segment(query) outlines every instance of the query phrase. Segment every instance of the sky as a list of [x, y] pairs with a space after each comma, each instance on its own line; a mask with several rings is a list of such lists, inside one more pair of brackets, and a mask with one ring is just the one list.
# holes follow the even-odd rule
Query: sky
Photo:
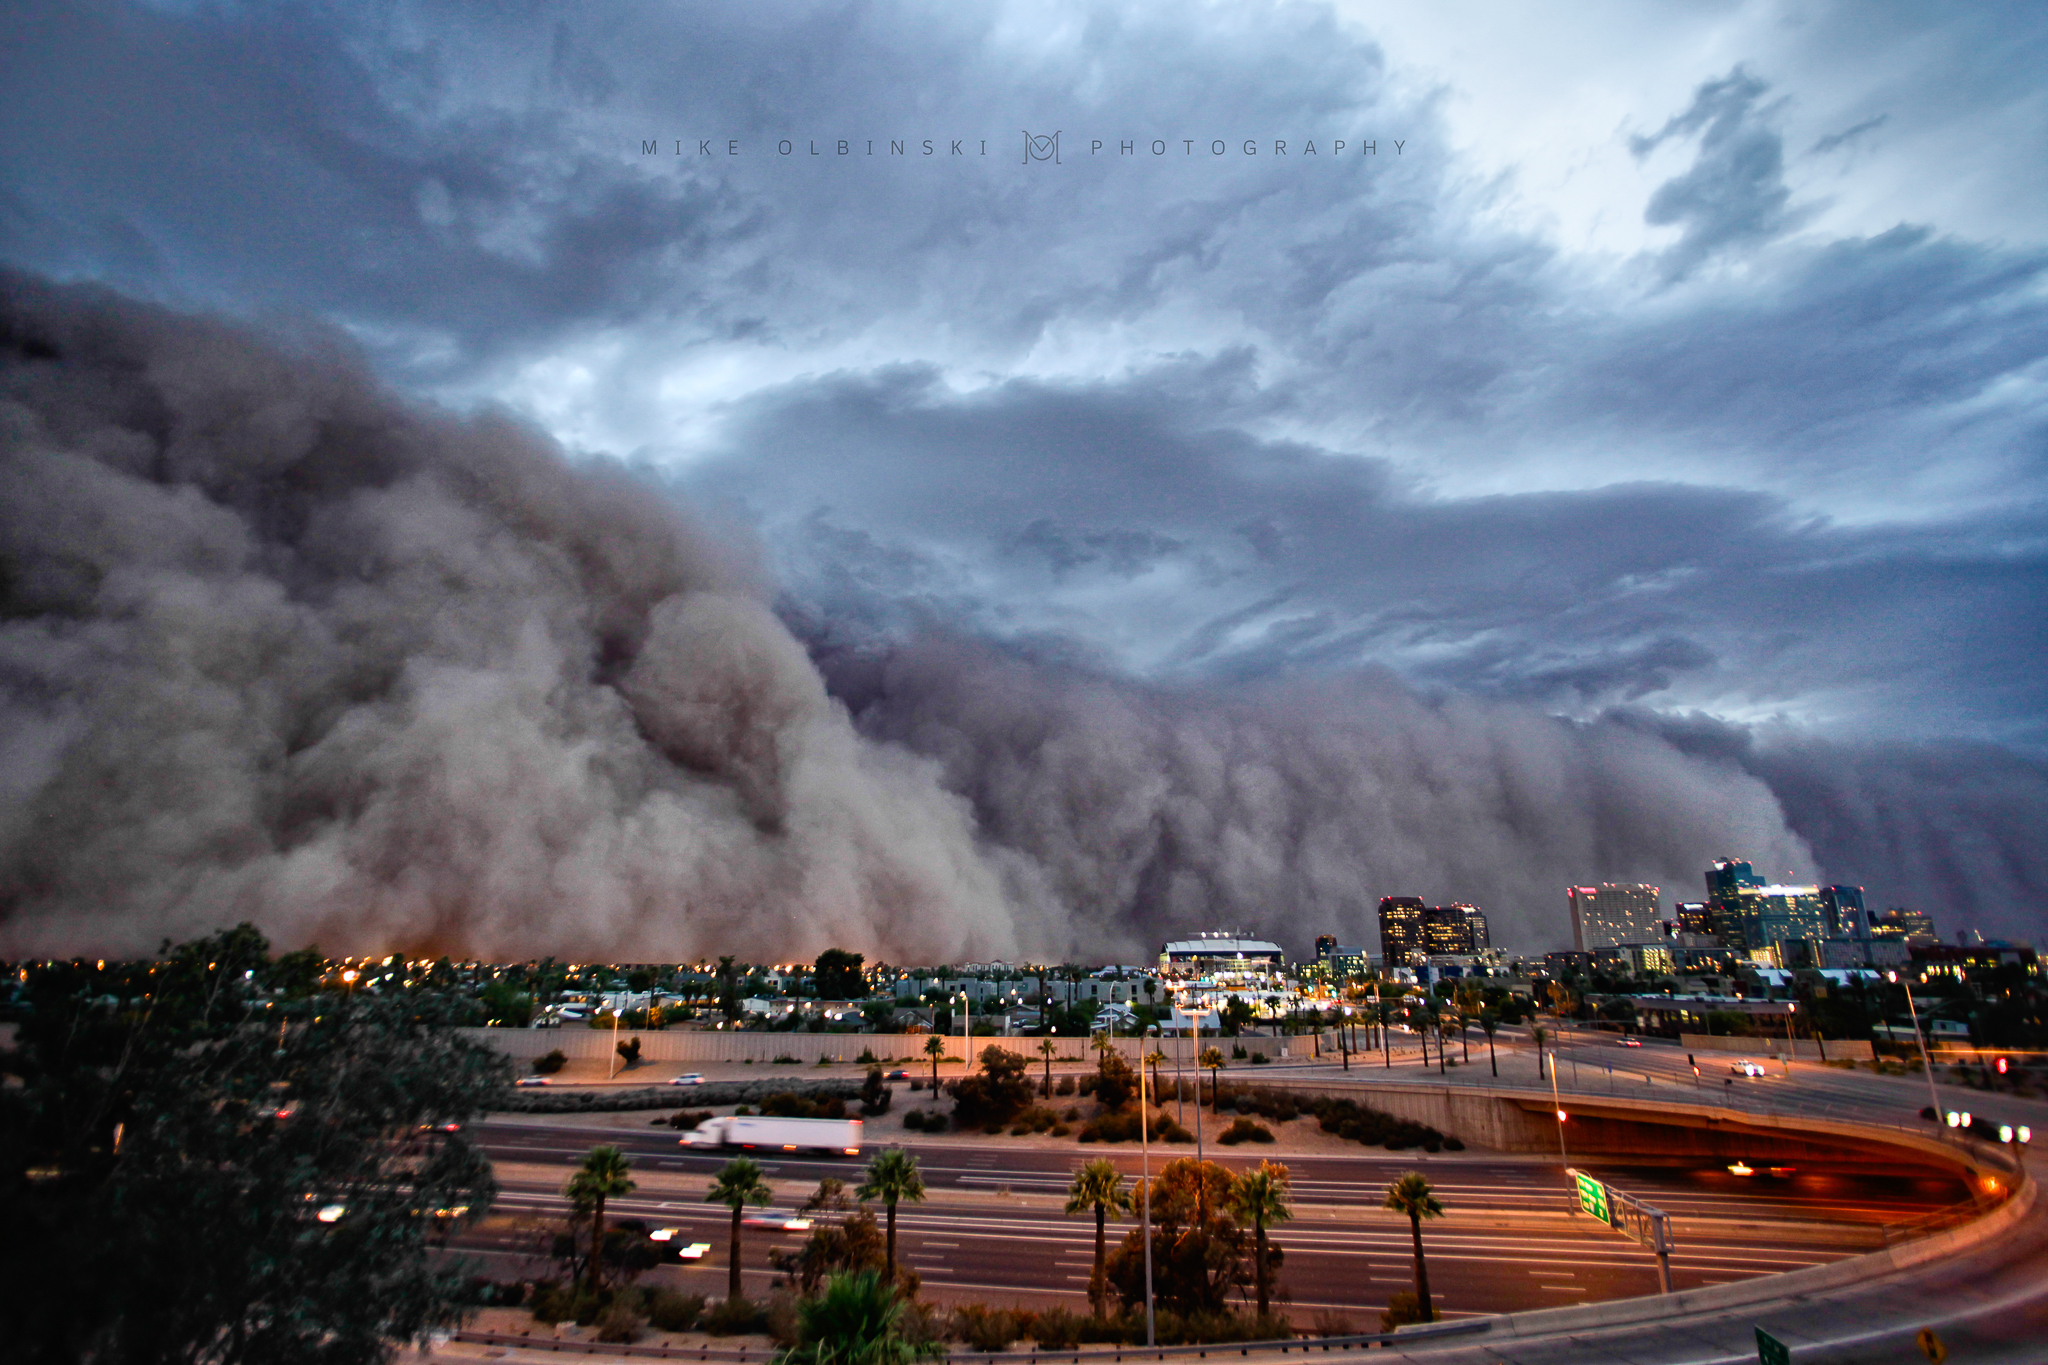
[[[935, 759], [988, 838], [1070, 871], [1029, 812], [1059, 795], [1003, 796], [996, 776], [1021, 714], [978, 708], [961, 679], [1006, 677], [1006, 700], [1063, 687], [1037, 714], [1156, 716], [1157, 735], [1412, 731], [1417, 716], [1652, 745], [1775, 805], [1780, 824], [1706, 819], [1687, 843], [1544, 868], [1541, 892], [1510, 885], [1516, 855], [1376, 854], [1380, 893], [1561, 901], [1562, 879], [1653, 877], [1691, 899], [1707, 857], [1751, 852], [2005, 934], [2048, 925], [2048, 677], [2042, 603], [2048, 545], [2048, 17], [2022, 6], [1913, 4], [1436, 4], [239, 5], [87, 3], [11, 7], [0, 21], [0, 263], [267, 330], [339, 329], [392, 392], [452, 413], [505, 412], [589, 465], [622, 464], [751, 548], [775, 608], [867, 736]], [[1279, 910], [1055, 871], [1044, 894], [1146, 924]], [[1495, 782], [1483, 755], [1434, 780]]]

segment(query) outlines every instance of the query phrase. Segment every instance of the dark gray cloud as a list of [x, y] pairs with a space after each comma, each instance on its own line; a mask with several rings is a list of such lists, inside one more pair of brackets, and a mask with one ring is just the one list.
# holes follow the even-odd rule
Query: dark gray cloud
[[1690, 169], [1657, 187], [1645, 208], [1645, 221], [1656, 226], [1678, 226], [1681, 239], [1662, 256], [1666, 278], [1680, 279], [1702, 262], [1725, 249], [1764, 242], [1788, 230], [1796, 221], [1785, 182], [1782, 137], [1767, 125], [1769, 109], [1759, 105], [1770, 87], [1738, 66], [1725, 77], [1701, 85], [1690, 106], [1653, 134], [1631, 138], [1631, 149], [1640, 159], [1670, 139], [1697, 139], [1698, 152]]

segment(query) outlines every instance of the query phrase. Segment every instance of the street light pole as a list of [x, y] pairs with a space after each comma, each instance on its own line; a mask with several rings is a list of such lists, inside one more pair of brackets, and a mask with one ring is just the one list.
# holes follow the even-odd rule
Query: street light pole
[[[1942, 1111], [1933, 1079], [1931, 1051], [1917, 1019], [1917, 1010], [1914, 1004], [1909, 982], [1904, 982], [1904, 987], [1917, 1042], [1922, 1049], [1923, 1065], [1930, 1096], [1930, 1105], [1939, 1132], [1942, 1119]], [[1887, 977], [1894, 982], [1899, 982], [1898, 972], [1888, 972]]]
[[1152, 1029], [1149, 1025], [1140, 1035], [1139, 1063], [1141, 1138], [1141, 1149], [1143, 1202], [1141, 1206], [1142, 1230], [1145, 1252], [1144, 1258], [1147, 1341], [1148, 1348], [1156, 1345], [1153, 1276], [1153, 1260], [1149, 1213], [1150, 1197], [1148, 1118], [1149, 1106], [1145, 1083], [1144, 1042]]

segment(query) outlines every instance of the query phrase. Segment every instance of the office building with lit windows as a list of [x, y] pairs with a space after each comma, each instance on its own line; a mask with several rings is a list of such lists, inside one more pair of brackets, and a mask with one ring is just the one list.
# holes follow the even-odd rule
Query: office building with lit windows
[[1575, 950], [1583, 953], [1627, 944], [1656, 942], [1665, 938], [1660, 911], [1660, 888], [1648, 884], [1604, 884], [1568, 887], [1568, 900]]

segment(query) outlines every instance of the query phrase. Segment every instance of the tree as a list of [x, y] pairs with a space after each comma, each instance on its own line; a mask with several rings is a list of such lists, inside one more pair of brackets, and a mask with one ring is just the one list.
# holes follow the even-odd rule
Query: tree
[[521, 982], [515, 976], [508, 974], [494, 979], [482, 989], [479, 999], [484, 1009], [486, 1025], [505, 1027], [524, 1027], [532, 1020], [534, 997], [522, 988]]
[[1226, 1059], [1219, 1048], [1212, 1047], [1203, 1050], [1199, 1059], [1199, 1065], [1212, 1071], [1212, 1088], [1210, 1102], [1212, 1108], [1216, 1105], [1219, 1091], [1220, 1071], [1226, 1064]]
[[883, 1236], [872, 1214], [864, 1207], [855, 1208], [847, 1195], [844, 1181], [826, 1176], [798, 1211], [813, 1218], [812, 1226], [802, 1245], [794, 1253], [771, 1248], [768, 1259], [773, 1268], [791, 1277], [800, 1293], [810, 1295], [831, 1275], [860, 1270], [880, 1271], [884, 1264]]
[[1111, 1048], [1103, 1052], [1099, 1059], [1095, 1095], [1099, 1103], [1109, 1109], [1119, 1109], [1137, 1093], [1139, 1087], [1138, 1074], [1118, 1051]]
[[591, 1149], [565, 1186], [564, 1193], [578, 1209], [590, 1209], [591, 1238], [586, 1281], [591, 1293], [601, 1287], [603, 1250], [605, 1239], [605, 1206], [608, 1199], [625, 1195], [636, 1187], [627, 1173], [630, 1163], [617, 1146], [601, 1145]]
[[904, 1300], [889, 1284], [871, 1270], [831, 1275], [822, 1294], [798, 1304], [796, 1343], [773, 1358], [773, 1365], [909, 1365], [912, 1361], [944, 1355], [944, 1347], [936, 1341], [915, 1341], [900, 1329]]
[[1160, 1079], [1159, 1068], [1168, 1058], [1163, 1051], [1156, 1048], [1143, 1056], [1142, 1060], [1150, 1064], [1152, 1073], [1151, 1093], [1155, 1104], [1159, 1102], [1157, 1098], [1160, 1092]]
[[1262, 1318], [1269, 1312], [1269, 1290], [1267, 1226], [1291, 1219], [1292, 1211], [1288, 1203], [1289, 1173], [1286, 1165], [1262, 1161], [1257, 1166], [1239, 1176], [1230, 1189], [1230, 1207], [1237, 1218], [1251, 1223], [1255, 1233], [1255, 1282], [1258, 1313]]
[[[1231, 1174], [1217, 1163], [1185, 1158], [1167, 1163], [1150, 1184], [1133, 1191], [1134, 1203], [1150, 1199], [1154, 1299], [1160, 1308], [1184, 1315], [1228, 1313], [1231, 1297], [1251, 1287], [1253, 1236], [1230, 1215]], [[1142, 1228], [1132, 1228], [1107, 1263], [1105, 1274], [1128, 1308], [1143, 1304], [1145, 1296], [1145, 1242]], [[1285, 1261], [1281, 1248], [1269, 1246], [1268, 1275]]]
[[896, 1278], [897, 1214], [899, 1201], [923, 1202], [925, 1189], [915, 1157], [902, 1148], [887, 1148], [868, 1163], [864, 1180], [856, 1192], [859, 1199], [880, 1198], [886, 1206], [886, 1278], [893, 1283]]
[[981, 1052], [981, 1072], [952, 1084], [958, 1122], [964, 1126], [1006, 1121], [1031, 1102], [1032, 1090], [1027, 1077], [1028, 1060], [1022, 1055], [991, 1044]]
[[1406, 1215], [1410, 1219], [1414, 1261], [1415, 1291], [1424, 1323], [1434, 1321], [1435, 1315], [1430, 1292], [1420, 1228], [1422, 1219], [1441, 1217], [1445, 1211], [1443, 1205], [1436, 1199], [1426, 1178], [1418, 1172], [1409, 1172], [1390, 1184], [1385, 1192], [1384, 1207]]
[[1497, 1053], [1495, 1049], [1495, 1036], [1500, 1024], [1499, 1016], [1489, 1008], [1481, 1011], [1478, 1017], [1479, 1025], [1488, 1041], [1489, 1057], [1493, 1076], [1498, 1077]]
[[[446, 1028], [470, 1003], [431, 989], [396, 998], [316, 984], [298, 960], [272, 964], [265, 939], [247, 924], [173, 949], [166, 943], [157, 962], [33, 964], [18, 985], [25, 1010], [13, 1048], [0, 1058], [0, 1201], [9, 1231], [0, 1248], [8, 1358], [27, 1364], [86, 1359], [129, 1362], [318, 1360], [328, 1365], [383, 1361], [394, 1344], [460, 1322], [460, 1272], [431, 1254], [443, 1234], [483, 1217], [497, 1192], [488, 1163], [463, 1130], [437, 1132], [495, 1104], [512, 1076], [506, 1060]], [[418, 1139], [421, 1124], [438, 1130], [431, 1143]]]
[[1107, 1254], [1106, 1219], [1110, 1213], [1127, 1211], [1132, 1205], [1122, 1177], [1109, 1158], [1095, 1158], [1077, 1170], [1071, 1183], [1065, 1212], [1069, 1215], [1093, 1211], [1097, 1223], [1094, 1267], [1089, 1288], [1090, 1299], [1097, 1317], [1105, 1315], [1108, 1287], [1105, 1271]]
[[930, 1057], [932, 1062], [932, 1089], [935, 1095], [938, 1089], [938, 1068], [945, 1051], [945, 1042], [941, 1036], [935, 1033], [928, 1037], [923, 1049], [926, 1055]]
[[1544, 1049], [1547, 1036], [1547, 1032], [1541, 1025], [1532, 1025], [1530, 1030], [1531, 1038], [1535, 1048], [1538, 1062], [1538, 1080], [1544, 1077], [1545, 1056]]
[[863, 969], [864, 955], [832, 947], [820, 953], [813, 966], [813, 980], [817, 998], [824, 1000], [848, 1000], [865, 998], [867, 990]]
[[743, 1010], [739, 993], [739, 973], [734, 956], [727, 955], [719, 957], [716, 975], [718, 986], [718, 1006], [728, 1022], [735, 1022], [742, 1016]]
[[773, 1195], [760, 1166], [750, 1158], [740, 1157], [727, 1162], [716, 1175], [704, 1202], [723, 1204], [731, 1210], [729, 1253], [729, 1298], [736, 1301], [741, 1297], [741, 1234], [743, 1209], [747, 1205], [765, 1205]]
[[1050, 1078], [1050, 1063], [1058, 1051], [1057, 1043], [1049, 1036], [1042, 1039], [1038, 1049], [1044, 1060], [1045, 1073], [1042, 1094], [1049, 1097], [1052, 1093], [1052, 1084]]

